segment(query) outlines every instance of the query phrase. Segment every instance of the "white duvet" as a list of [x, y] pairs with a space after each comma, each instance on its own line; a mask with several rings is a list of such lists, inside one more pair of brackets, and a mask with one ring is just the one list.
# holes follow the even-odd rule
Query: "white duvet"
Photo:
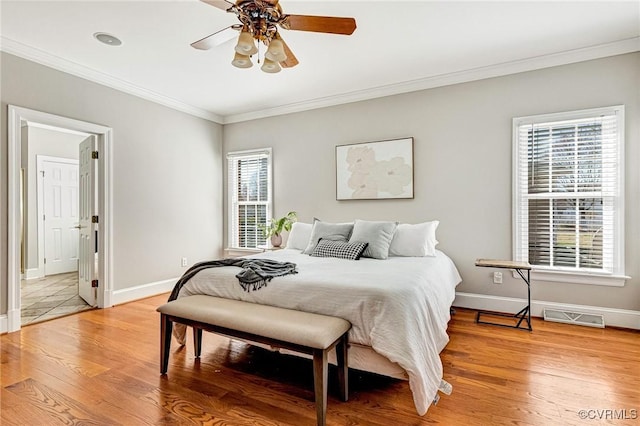
[[[203, 294], [341, 317], [351, 322], [350, 341], [372, 347], [375, 351], [401, 366], [407, 372], [417, 412], [423, 416], [435, 397], [442, 378], [443, 370], [439, 354], [449, 340], [446, 330], [456, 285], [462, 280], [451, 259], [438, 250], [435, 257], [391, 257], [386, 260], [363, 258], [357, 261], [329, 258], [319, 258], [301, 254], [298, 250], [285, 249], [248, 256], [252, 258], [266, 258], [297, 263], [298, 274], [274, 278], [267, 286], [256, 291], [244, 292], [235, 276], [241, 269], [237, 267], [223, 267], [206, 269], [195, 276], [181, 288], [179, 297]], [[176, 327], [176, 337], [184, 344], [185, 327]]]

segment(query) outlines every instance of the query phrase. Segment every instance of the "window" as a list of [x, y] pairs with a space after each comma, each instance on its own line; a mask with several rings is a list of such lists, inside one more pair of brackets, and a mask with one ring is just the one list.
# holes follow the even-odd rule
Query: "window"
[[266, 149], [237, 152], [231, 152], [227, 154], [228, 170], [229, 238], [229, 248], [253, 248], [266, 244], [266, 238], [263, 234], [262, 228], [271, 218], [272, 193], [271, 178], [271, 147]]
[[602, 285], [624, 285], [624, 245], [623, 220], [624, 214], [623, 191], [624, 107], [619, 106], [563, 113], [517, 118], [513, 119], [514, 145], [514, 259], [531, 263], [535, 279]]

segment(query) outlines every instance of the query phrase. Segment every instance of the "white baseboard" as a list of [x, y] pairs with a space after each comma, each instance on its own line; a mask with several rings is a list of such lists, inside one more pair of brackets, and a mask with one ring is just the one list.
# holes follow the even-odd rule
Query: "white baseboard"
[[104, 294], [103, 303], [103, 305], [98, 308], [112, 307], [114, 303], [113, 302], [113, 290], [106, 290]]
[[11, 332], [18, 331], [21, 327], [21, 310], [19, 309], [8, 310], [6, 318], [7, 318], [6, 329], [7, 332]]
[[18, 308], [17, 310], [11, 310], [4, 314], [0, 315], [0, 333], [7, 333], [16, 331], [20, 329], [21, 325], [21, 312]]
[[31, 268], [33, 269], [28, 269], [25, 271], [24, 278], [26, 280], [36, 279], [42, 277], [41, 272], [39, 268]]
[[[599, 314], [604, 316], [606, 326], [611, 326], [635, 329], [640, 329], [640, 311], [629, 310], [583, 305], [577, 305], [543, 301], [531, 300], [531, 316], [543, 317], [543, 311], [544, 307], [556, 309], [594, 314]], [[513, 298], [469, 293], [457, 292], [453, 306], [472, 309], [485, 310], [501, 312], [516, 312], [526, 305], [526, 299]]]
[[179, 278], [172, 278], [172, 279], [149, 283], [133, 287], [120, 290], [114, 290], [110, 298], [111, 300], [111, 305], [116, 305], [121, 304], [171, 291]]

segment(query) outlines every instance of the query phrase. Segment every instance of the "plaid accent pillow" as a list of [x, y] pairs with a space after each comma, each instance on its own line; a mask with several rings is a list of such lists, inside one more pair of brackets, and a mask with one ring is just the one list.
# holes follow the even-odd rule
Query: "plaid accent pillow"
[[311, 253], [309, 255], [316, 257], [330, 257], [354, 260], [359, 260], [368, 245], [366, 242], [354, 243], [350, 243], [342, 241], [337, 241], [326, 239], [320, 239], [318, 243]]

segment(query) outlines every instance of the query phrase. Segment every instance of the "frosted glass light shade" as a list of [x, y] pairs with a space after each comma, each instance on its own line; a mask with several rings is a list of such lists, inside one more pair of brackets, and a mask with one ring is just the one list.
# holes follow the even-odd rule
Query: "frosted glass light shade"
[[242, 31], [240, 34], [237, 45], [235, 47], [235, 51], [243, 55], [250, 56], [256, 54], [258, 50], [255, 44], [253, 37], [250, 32], [246, 31]]
[[267, 73], [276, 73], [280, 72], [281, 68], [277, 61], [275, 62], [265, 57], [264, 62], [261, 68], [261, 70]]
[[266, 58], [272, 61], [277, 62], [281, 62], [286, 60], [287, 58], [282, 40], [275, 38], [269, 43], [268, 49], [265, 55]]
[[232, 65], [239, 68], [249, 68], [253, 66], [253, 64], [249, 56], [248, 55], [244, 55], [237, 52], [235, 52], [234, 58], [232, 62]]

